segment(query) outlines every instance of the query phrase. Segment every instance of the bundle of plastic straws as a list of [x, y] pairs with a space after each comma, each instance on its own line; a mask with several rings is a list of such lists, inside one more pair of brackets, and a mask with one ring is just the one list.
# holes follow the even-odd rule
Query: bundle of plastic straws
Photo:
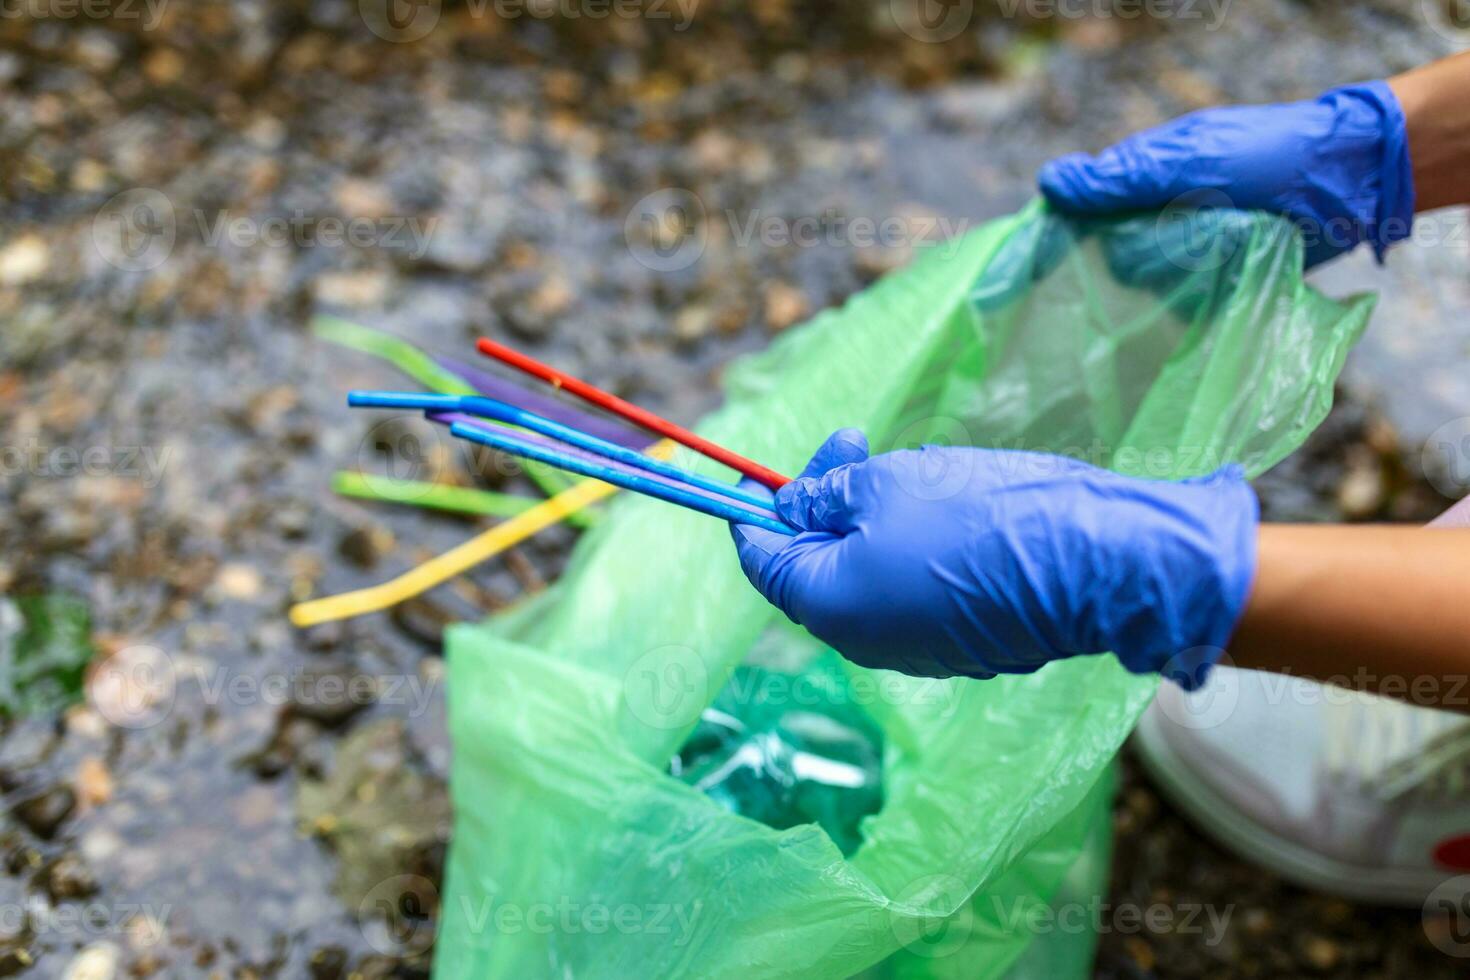
[[[448, 426], [454, 436], [507, 454], [548, 465], [728, 521], [749, 524], [788, 535], [797, 533], [772, 511], [768, 495], [689, 471], [611, 437], [602, 426], [602, 435], [547, 415], [520, 405], [485, 396], [384, 391], [352, 391], [347, 398], [350, 407], [422, 410], [430, 420]], [[789, 481], [786, 477], [592, 385], [486, 338], [477, 343], [480, 352], [648, 431], [678, 443], [727, 466], [773, 491]]]

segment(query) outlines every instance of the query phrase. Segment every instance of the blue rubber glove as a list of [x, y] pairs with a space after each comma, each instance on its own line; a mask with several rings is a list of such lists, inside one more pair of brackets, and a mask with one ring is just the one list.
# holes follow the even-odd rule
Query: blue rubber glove
[[1174, 483], [1129, 478], [1060, 456], [988, 449], [927, 447], [868, 458], [866, 439], [858, 430], [844, 429], [829, 437], [802, 475], [775, 495], [778, 514], [803, 532], [792, 538], [742, 524], [732, 528], [742, 567], [756, 588], [791, 619], [862, 666], [936, 677], [1029, 673], [1058, 658], [1112, 651], [1134, 673], [1164, 670], [1188, 687], [1198, 686], [1232, 634], [1245, 605], [1254, 573], [1258, 502], [1237, 466], [1205, 478]]
[[1389, 245], [1410, 235], [1414, 209], [1414, 192], [1404, 112], [1387, 83], [1373, 82], [1330, 90], [1314, 101], [1275, 105], [1223, 107], [1196, 112], [1135, 135], [1096, 156], [1075, 153], [1046, 163], [1039, 175], [1040, 190], [1052, 205], [1066, 213], [1090, 216], [1137, 210], [1154, 210], [1176, 202], [1268, 210], [1294, 219], [1306, 241], [1306, 263], [1309, 268], [1370, 241], [1380, 260]]

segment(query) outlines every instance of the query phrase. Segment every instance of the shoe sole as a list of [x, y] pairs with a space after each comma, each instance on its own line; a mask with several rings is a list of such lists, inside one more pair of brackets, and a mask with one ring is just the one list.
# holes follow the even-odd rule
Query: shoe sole
[[1229, 850], [1299, 886], [1369, 904], [1421, 908], [1434, 890], [1455, 877], [1455, 873], [1362, 866], [1330, 858], [1278, 835], [1232, 805], [1228, 799], [1192, 775], [1192, 770], [1174, 750], [1161, 726], [1156, 708], [1144, 713], [1131, 740], [1144, 767], [1162, 794], [1204, 831]]

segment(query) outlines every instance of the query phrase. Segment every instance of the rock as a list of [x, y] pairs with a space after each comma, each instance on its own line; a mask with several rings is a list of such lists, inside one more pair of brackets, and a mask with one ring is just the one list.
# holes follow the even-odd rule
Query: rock
[[73, 854], [65, 854], [49, 865], [44, 872], [44, 886], [47, 893], [54, 901], [59, 902], [89, 897], [98, 891], [98, 886], [95, 878], [79, 857]]
[[334, 196], [338, 207], [348, 218], [360, 218], [375, 219], [384, 217], [393, 213], [395, 205], [391, 192], [382, 184], [357, 178], [347, 177], [338, 182]]
[[57, 784], [38, 794], [22, 801], [15, 806], [14, 814], [31, 832], [44, 839], [51, 839], [76, 806], [76, 796], [71, 788], [63, 784]]
[[1335, 942], [1328, 938], [1316, 935], [1304, 935], [1299, 938], [1297, 945], [1299, 959], [1307, 966], [1317, 972], [1327, 973], [1333, 971], [1338, 965], [1341, 959], [1341, 949]]
[[0, 951], [0, 977], [8, 977], [15, 976], [29, 969], [34, 964], [34, 959], [28, 950], [22, 947]]
[[46, 242], [39, 235], [27, 233], [20, 236], [0, 249], [0, 286], [18, 286], [33, 282], [44, 276], [50, 268], [50, 250]]
[[85, 948], [72, 959], [62, 975], [62, 980], [112, 980], [117, 974], [120, 957], [120, 948], [114, 944], [105, 942], [99, 942]]
[[769, 329], [773, 331], [781, 331], [801, 320], [807, 315], [809, 308], [805, 295], [797, 288], [783, 282], [774, 282], [767, 285], [764, 291], [764, 317]]
[[104, 761], [98, 756], [89, 756], [82, 759], [78, 766], [76, 777], [76, 792], [83, 809], [108, 802], [112, 797], [114, 790], [113, 778]]
[[456, 618], [440, 605], [423, 596], [415, 596], [393, 607], [390, 614], [392, 621], [397, 627], [416, 640], [434, 650], [441, 649], [443, 630]]
[[302, 501], [290, 500], [275, 508], [271, 517], [272, 523], [278, 532], [287, 540], [300, 540], [305, 538], [311, 529], [313, 514], [312, 508]]
[[284, 772], [304, 754], [306, 750], [319, 735], [319, 729], [305, 718], [288, 715], [280, 721], [268, 744], [257, 752], [247, 757], [243, 762], [262, 779], [272, 779]]
[[1355, 451], [1350, 454], [1347, 471], [1337, 488], [1336, 495], [1337, 505], [1348, 520], [1364, 520], [1376, 514], [1383, 506], [1386, 494], [1385, 478], [1380, 460], [1362, 447], [1354, 447]]
[[243, 420], [252, 434], [273, 435], [278, 434], [289, 414], [300, 404], [300, 392], [288, 385], [273, 385], [253, 392], [245, 402]]
[[260, 572], [253, 566], [241, 563], [226, 563], [219, 569], [213, 584], [225, 598], [245, 601], [252, 600], [259, 596], [263, 587], [263, 582]]
[[537, 316], [553, 317], [566, 311], [571, 305], [575, 297], [572, 287], [565, 277], [555, 272], [545, 278], [528, 299], [530, 311]]
[[377, 564], [382, 555], [392, 550], [395, 544], [395, 540], [391, 532], [379, 526], [359, 527], [347, 533], [338, 543], [338, 553], [344, 558], [363, 568], [372, 568]]
[[362, 308], [376, 306], [382, 303], [388, 292], [388, 279], [384, 273], [372, 270], [364, 270], [355, 272], [339, 272], [323, 274], [314, 281], [315, 298], [321, 303], [352, 308]]
[[308, 962], [308, 967], [312, 980], [338, 980], [345, 975], [348, 962], [347, 950], [339, 946], [328, 946], [313, 951]]
[[338, 727], [374, 701], [377, 695], [376, 680], [369, 675], [362, 674], [343, 663], [316, 664], [303, 671], [292, 686], [290, 701], [293, 714], [329, 727]]
[[575, 299], [575, 293], [566, 277], [558, 273], [552, 273], [544, 278], [524, 299], [512, 303], [506, 313], [506, 324], [515, 335], [526, 341], [537, 342], [544, 340], [555, 326], [557, 318], [571, 308]]
[[674, 321], [674, 338], [681, 343], [691, 343], [701, 340], [709, 334], [715, 320], [714, 312], [707, 306], [698, 304], [687, 306], [678, 312]]
[[150, 52], [143, 62], [143, 70], [150, 81], [157, 85], [166, 85], [177, 81], [182, 75], [186, 66], [185, 58], [177, 51], [171, 48], [159, 47]]

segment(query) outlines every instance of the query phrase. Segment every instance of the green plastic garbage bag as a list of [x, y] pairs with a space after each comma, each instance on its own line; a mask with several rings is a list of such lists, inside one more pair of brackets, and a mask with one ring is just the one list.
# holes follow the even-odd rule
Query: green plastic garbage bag
[[[440, 915], [435, 971], [439, 977], [986, 977], [1026, 968], [1057, 976], [1086, 970], [1090, 938], [1066, 948], [1017, 911], [1063, 901], [1106, 837], [1109, 765], [1158, 682], [1125, 673], [1112, 657], [1075, 658], [1030, 675], [982, 682], [915, 679], [846, 667], [869, 693], [862, 708], [883, 733], [883, 806], [861, 823], [861, 845], [847, 858], [815, 823], [778, 830], [737, 814], [669, 773], [670, 761], [746, 655], [784, 619], [745, 583], [723, 523], [627, 496], [583, 540], [559, 585], [508, 615], [451, 629], [446, 640], [455, 824]], [[1037, 204], [942, 247], [730, 369], [724, 407], [701, 424], [701, 434], [792, 473], [835, 427], [861, 426], [879, 451], [937, 441], [1064, 452], [1141, 475], [1182, 478], [1236, 459], [1257, 474], [1295, 448], [1325, 415], [1345, 353], [1365, 325], [1371, 300], [1335, 303], [1302, 284], [1300, 245], [1280, 219], [1230, 212], [1181, 224], [1145, 216], [1103, 225], [1073, 226]]]

